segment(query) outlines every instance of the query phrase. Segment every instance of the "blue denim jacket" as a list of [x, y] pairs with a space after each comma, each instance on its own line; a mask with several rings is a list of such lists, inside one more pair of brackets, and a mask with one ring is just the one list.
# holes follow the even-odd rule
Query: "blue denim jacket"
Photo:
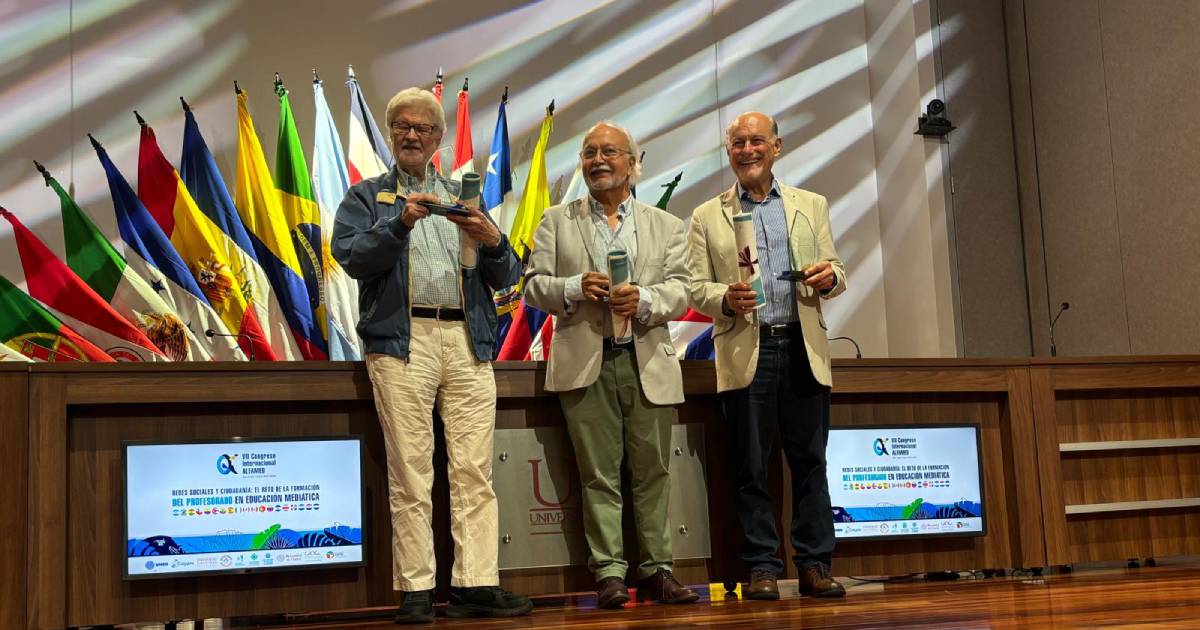
[[[394, 169], [388, 172], [360, 182], [351, 187], [337, 210], [332, 237], [332, 255], [349, 276], [358, 280], [360, 291], [360, 319], [357, 326], [366, 353], [382, 353], [404, 359], [409, 357], [412, 304], [409, 295], [409, 230], [400, 219], [404, 206], [403, 198], [397, 196], [397, 175]], [[517, 284], [521, 273], [521, 265], [504, 235], [495, 248], [480, 247], [476, 269], [461, 269], [462, 303], [474, 353], [480, 361], [491, 361], [495, 344], [496, 316], [493, 292]]]

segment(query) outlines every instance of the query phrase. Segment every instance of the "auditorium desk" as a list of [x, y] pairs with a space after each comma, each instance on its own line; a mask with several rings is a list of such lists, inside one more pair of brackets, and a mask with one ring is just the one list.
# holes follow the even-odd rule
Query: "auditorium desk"
[[[72, 625], [366, 607], [393, 604], [384, 456], [367, 377], [361, 363], [275, 364], [0, 364], [1, 474], [6, 483], [0, 549], [1, 628], [56, 628]], [[1113, 359], [997, 360], [856, 360], [835, 362], [834, 425], [972, 423], [981, 427], [988, 532], [984, 537], [933, 540], [841, 543], [833, 567], [836, 575], [886, 574], [1055, 564], [1200, 552], [1193, 532], [1200, 498], [1196, 453], [1200, 440], [1200, 357], [1146, 357]], [[222, 439], [233, 437], [320, 436], [355, 433], [365, 437], [368, 565], [364, 568], [122, 582], [120, 446], [123, 440]], [[690, 470], [687, 507], [711, 515], [706, 523], [689, 522], [679, 533], [692, 558], [680, 561], [677, 573], [685, 583], [744, 579], [738, 558], [740, 538], [732, 508], [727, 425], [721, 420], [711, 363], [683, 362], [687, 402], [678, 413], [681, 470]], [[497, 476], [501, 476], [501, 436], [560, 435], [563, 421], [555, 399], [544, 392], [542, 364], [498, 363]], [[591, 580], [577, 551], [568, 566], [501, 570], [504, 587], [539, 594], [591, 589]], [[435, 480], [435, 527], [440, 560], [450, 559], [445, 474]], [[777, 497], [788, 496], [783, 474], [775, 474]], [[448, 581], [449, 564], [439, 568], [440, 587]], [[497, 482], [501, 502], [515, 502]]]

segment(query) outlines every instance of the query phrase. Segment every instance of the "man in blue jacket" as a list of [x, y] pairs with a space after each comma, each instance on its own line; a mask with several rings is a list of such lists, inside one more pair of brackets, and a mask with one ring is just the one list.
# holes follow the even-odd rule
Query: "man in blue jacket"
[[[461, 200], [471, 210], [468, 217], [430, 215], [429, 202], [451, 203], [460, 193], [457, 183], [441, 178], [428, 162], [444, 136], [445, 116], [432, 92], [411, 87], [394, 95], [385, 113], [397, 166], [386, 173], [351, 186], [336, 215], [332, 248], [335, 259], [360, 283], [360, 319], [357, 329], [365, 348], [367, 365], [386, 446], [393, 534], [393, 588], [404, 593], [396, 623], [425, 623], [433, 621], [432, 595], [436, 564], [431, 523], [432, 456], [434, 439], [431, 412], [436, 401], [445, 428], [451, 495], [451, 524], [455, 553], [448, 616], [506, 617], [527, 614], [533, 606], [529, 599], [500, 590], [497, 563], [498, 544], [497, 501], [491, 484], [496, 390], [491, 364], [496, 324], [493, 291], [517, 284], [521, 266], [506, 238], [473, 200]], [[477, 252], [475, 265], [460, 265], [460, 232]]]

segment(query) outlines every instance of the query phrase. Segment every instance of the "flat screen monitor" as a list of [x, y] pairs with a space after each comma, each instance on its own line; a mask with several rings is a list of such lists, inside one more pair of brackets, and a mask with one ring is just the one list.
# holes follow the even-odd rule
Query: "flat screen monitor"
[[979, 536], [986, 534], [979, 429], [976, 425], [841, 426], [830, 430], [827, 451], [827, 475], [833, 511], [835, 537], [839, 539], [891, 539], [901, 537]]
[[131, 442], [123, 443], [125, 579], [153, 578], [364, 565], [362, 443], [360, 436], [319, 438], [232, 439], [223, 441]]

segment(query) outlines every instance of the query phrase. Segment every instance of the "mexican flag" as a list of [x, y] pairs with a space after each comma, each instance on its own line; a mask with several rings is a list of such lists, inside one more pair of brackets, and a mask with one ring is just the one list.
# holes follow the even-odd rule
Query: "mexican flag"
[[29, 295], [43, 304], [56, 317], [115, 359], [123, 361], [168, 361], [167, 357], [144, 333], [118, 313], [50, 250], [39, 238], [7, 210], [0, 209], [0, 215], [12, 224], [18, 251], [21, 260]]
[[173, 361], [208, 361], [213, 359], [206, 346], [163, 296], [169, 297], [163, 278], [153, 277], [154, 286], [136, 272], [116, 250], [78, 205], [51, 175], [43, 170], [46, 183], [59, 197], [66, 250], [66, 264], [90, 287], [122, 316], [134, 324]]
[[46, 362], [74, 361], [115, 362], [113, 358], [66, 326], [61, 321], [4, 277], [0, 275], [0, 341], [3, 345], [0, 351], [6, 354], [17, 353], [25, 357]]

